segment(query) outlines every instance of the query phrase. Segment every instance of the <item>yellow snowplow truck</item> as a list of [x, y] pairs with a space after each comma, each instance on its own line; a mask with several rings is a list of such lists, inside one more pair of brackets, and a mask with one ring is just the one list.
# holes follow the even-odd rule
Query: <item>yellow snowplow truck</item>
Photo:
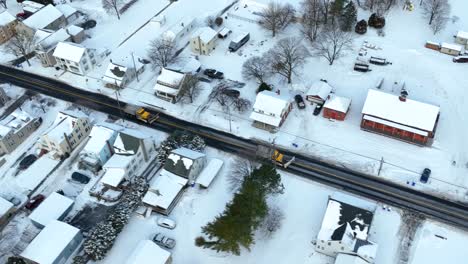
[[286, 155], [282, 153], [278, 150], [274, 150], [271, 148], [265, 147], [267, 146], [258, 145], [257, 150], [257, 156], [270, 160], [277, 165], [286, 168], [295, 160], [295, 157], [286, 156]]
[[156, 112], [156, 114], [154, 114], [142, 107], [131, 105], [127, 105], [124, 109], [125, 112], [130, 115], [133, 116], [142, 121], [150, 124], [157, 120], [159, 116]]

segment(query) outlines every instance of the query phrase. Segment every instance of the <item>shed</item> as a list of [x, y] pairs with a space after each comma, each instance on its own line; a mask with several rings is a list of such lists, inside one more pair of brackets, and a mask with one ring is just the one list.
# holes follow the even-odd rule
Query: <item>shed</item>
[[7, 200], [2, 197], [0, 197], [0, 226], [1, 226], [6, 223], [12, 214], [12, 213], [14, 209], [14, 204]]
[[441, 47], [440, 43], [430, 41], [426, 41], [425, 47], [429, 49], [431, 49], [435, 50], [440, 51]]
[[442, 43], [441, 46], [440, 52], [446, 54], [456, 56], [460, 55], [460, 54], [462, 50], [462, 46], [456, 44]]
[[337, 120], [342, 121], [344, 120], [349, 109], [351, 103], [351, 99], [344, 97], [337, 96], [333, 94], [329, 95], [329, 99], [325, 102], [323, 112], [323, 117], [333, 119]]
[[205, 188], [208, 188], [211, 183], [218, 174], [222, 167], [224, 162], [222, 160], [216, 159], [211, 159], [208, 164], [203, 170], [196, 181], [199, 185]]
[[39, 228], [42, 228], [47, 225], [54, 220], [63, 220], [68, 213], [71, 209], [75, 201], [69, 198], [54, 192], [41, 203], [29, 216], [33, 224]]
[[78, 26], [74, 25], [69, 25], [66, 30], [69, 35], [70, 35], [73, 42], [76, 43], [80, 43], [84, 41], [86, 37], [84, 29]]
[[83, 239], [79, 229], [61, 221], [53, 220], [38, 234], [20, 255], [22, 257], [34, 263], [47, 264], [54, 264], [66, 262], [77, 248]]
[[155, 264], [171, 264], [171, 253], [163, 249], [150, 240], [143, 240], [138, 243], [133, 252], [124, 264], [144, 264], [148, 263]]
[[455, 37], [455, 41], [456, 43], [464, 46], [468, 49], [468, 32], [462, 31], [458, 31], [456, 36]]
[[306, 94], [306, 100], [310, 101], [312, 103], [316, 103], [320, 105], [323, 105], [329, 94], [332, 92], [333, 88], [326, 81], [322, 80], [321, 81], [317, 81], [313, 83]]

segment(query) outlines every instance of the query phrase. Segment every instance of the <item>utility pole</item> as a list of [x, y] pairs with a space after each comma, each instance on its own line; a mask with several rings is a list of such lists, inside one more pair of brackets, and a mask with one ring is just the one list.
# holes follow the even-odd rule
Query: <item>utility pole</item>
[[380, 176], [380, 173], [382, 169], [384, 161], [384, 160], [383, 156], [380, 161], [380, 164], [378, 172], [378, 176]]
[[229, 130], [231, 134], [232, 132], [231, 119], [231, 115], [230, 108], [228, 105], [227, 110], [228, 108], [229, 123]]
[[135, 69], [136, 77], [137, 82], [139, 82], [138, 69], [137, 70], [136, 65], [133, 52], [131, 52], [132, 59], [134, 68]]
[[116, 88], [115, 93], [117, 102], [119, 111], [120, 114], [122, 119], [123, 119], [123, 115], [120, 105], [120, 101], [118, 96], [118, 92], [119, 93], [117, 89]]

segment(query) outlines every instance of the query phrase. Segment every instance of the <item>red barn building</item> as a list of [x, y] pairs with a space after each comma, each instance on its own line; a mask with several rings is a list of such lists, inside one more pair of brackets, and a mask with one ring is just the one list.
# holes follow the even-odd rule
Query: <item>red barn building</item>
[[326, 118], [342, 121], [344, 120], [349, 109], [350, 103], [351, 105], [351, 100], [348, 98], [337, 96], [332, 94], [328, 96], [328, 100], [325, 102], [323, 112], [323, 116]]
[[439, 107], [432, 105], [408, 99], [404, 96], [398, 96], [371, 89], [369, 89], [367, 97], [362, 112], [361, 129], [381, 134], [405, 141], [421, 145], [430, 145], [434, 137], [439, 117]]

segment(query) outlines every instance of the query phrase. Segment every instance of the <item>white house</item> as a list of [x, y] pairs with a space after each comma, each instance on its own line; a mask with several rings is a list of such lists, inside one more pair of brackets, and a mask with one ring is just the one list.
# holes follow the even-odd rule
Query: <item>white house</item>
[[59, 42], [69, 41], [71, 37], [65, 29], [60, 29], [56, 31], [46, 30], [36, 30], [35, 36], [36, 46], [35, 50], [36, 54], [36, 57], [40, 59], [42, 66], [46, 67], [50, 67], [54, 66], [57, 62], [53, 55], [55, 48]]
[[134, 80], [137, 76], [143, 73], [145, 69], [145, 64], [142, 63], [140, 58], [132, 58], [129, 54], [129, 57], [122, 58], [117, 60], [115, 59], [111, 60], [102, 79], [106, 83], [106, 87], [116, 89], [125, 87], [129, 83]]
[[171, 253], [168, 251], [163, 249], [150, 240], [141, 240], [137, 245], [131, 255], [126, 260], [125, 264], [142, 264], [146, 263], [157, 264], [168, 264], [172, 263]]
[[71, 199], [55, 192], [54, 192], [44, 200], [29, 216], [29, 217], [34, 225], [39, 228], [42, 228], [46, 226], [55, 219], [60, 221], [64, 219], [71, 209], [74, 203], [75, 202]]
[[26, 33], [31, 36], [33, 36], [34, 32], [39, 29], [44, 29], [57, 30], [67, 25], [66, 17], [53, 5], [50, 4], [40, 9], [32, 15], [17, 25], [17, 30], [22, 31]]
[[461, 45], [448, 43], [442, 43], [441, 46], [440, 52], [448, 55], [457, 56], [461, 54], [463, 48]]
[[306, 94], [306, 100], [311, 102], [312, 103], [316, 103], [320, 105], [323, 105], [332, 91], [334, 89], [325, 81], [321, 80], [321, 81], [314, 82], [309, 89]]
[[344, 253], [359, 256], [370, 263], [374, 263], [375, 256], [377, 251], [377, 245], [368, 240], [368, 234], [373, 217], [373, 213], [365, 209], [330, 198], [328, 204], [317, 239], [315, 250], [328, 256], [335, 257], [340, 253]]
[[455, 37], [455, 42], [466, 47], [464, 48], [468, 50], [468, 32], [462, 31], [458, 31], [456, 36]]
[[103, 165], [104, 174], [100, 181], [104, 185], [110, 188], [114, 189], [118, 189], [120, 185], [124, 180], [128, 180], [132, 177], [134, 172], [137, 168], [136, 159], [131, 155], [123, 155], [115, 154]]
[[169, 155], [164, 165], [164, 170], [189, 180], [189, 182], [194, 182], [202, 171], [206, 164], [206, 155], [202, 153], [185, 148], [179, 148], [172, 151]]
[[178, 101], [180, 97], [180, 88], [183, 83], [185, 78], [185, 74], [177, 71], [171, 70], [164, 68], [162, 68], [161, 72], [157, 79], [156, 85], [154, 87], [155, 95], [160, 98], [174, 103]]
[[83, 149], [80, 154], [80, 159], [79, 163], [81, 167], [97, 172], [110, 158], [114, 152], [113, 149], [113, 145], [118, 135], [118, 131], [123, 130], [123, 127], [111, 124], [104, 123], [94, 125], [88, 137], [88, 141]]
[[52, 156], [55, 158], [63, 157], [70, 154], [76, 146], [80, 144], [88, 135], [91, 129], [91, 125], [87, 116], [81, 113], [75, 113], [64, 111], [63, 112], [59, 112], [53, 125], [46, 133], [42, 135], [39, 143], [39, 147], [47, 151], [52, 152]]
[[34, 118], [25, 112], [18, 110], [16, 110], [10, 114], [0, 121], [0, 155], [6, 154], [12, 152], [22, 143], [40, 126], [42, 122], [40, 118]]
[[292, 108], [291, 101], [287, 97], [279, 95], [273, 92], [269, 91], [263, 91], [257, 94], [256, 100], [253, 106], [253, 111], [249, 117], [254, 120], [253, 125], [255, 127], [267, 130], [273, 130], [279, 128], [283, 124]]
[[211, 28], [209, 27], [203, 27], [195, 31], [195, 32], [192, 36], [190, 41], [190, 45], [192, 52], [202, 55], [209, 55], [215, 48], [217, 39], [217, 32]]
[[81, 75], [85, 75], [88, 71], [92, 69], [96, 63], [94, 51], [78, 44], [69, 42], [59, 42], [55, 49], [53, 55], [57, 61], [57, 65], [64, 70]]
[[167, 40], [173, 41], [177, 44], [184, 37], [189, 35], [189, 32], [193, 29], [195, 20], [191, 17], [183, 17], [183, 18], [178, 21], [178, 22], [174, 24], [166, 31], [162, 34], [163, 38]]
[[79, 229], [60, 221], [53, 220], [38, 234], [20, 255], [22, 257], [29, 261], [28, 263], [49, 264], [63, 264], [68, 260], [83, 240], [83, 238]]

